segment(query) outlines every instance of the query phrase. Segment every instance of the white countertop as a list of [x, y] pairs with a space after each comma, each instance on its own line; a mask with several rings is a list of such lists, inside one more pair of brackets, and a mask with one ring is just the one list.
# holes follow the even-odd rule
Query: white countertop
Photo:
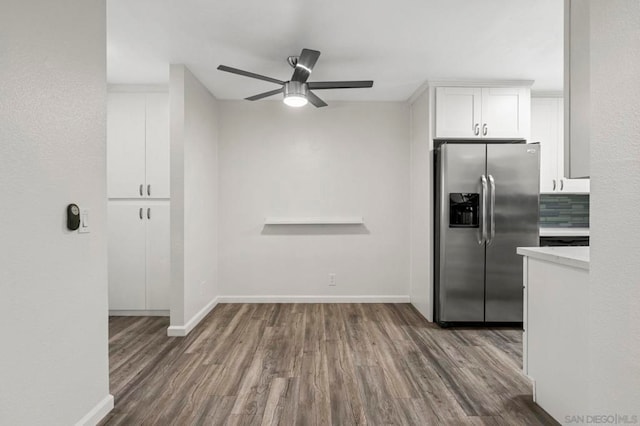
[[566, 237], [583, 236], [589, 236], [589, 228], [566, 228], [544, 227], [540, 227], [540, 237], [561, 237], [568, 236]]
[[542, 260], [588, 270], [589, 268], [589, 247], [581, 247], [568, 246], [564, 247], [517, 247], [517, 253], [521, 255]]

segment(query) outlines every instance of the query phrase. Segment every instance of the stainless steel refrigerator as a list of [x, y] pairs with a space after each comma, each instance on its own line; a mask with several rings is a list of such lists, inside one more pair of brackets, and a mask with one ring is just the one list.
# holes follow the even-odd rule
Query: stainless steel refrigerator
[[442, 326], [470, 323], [521, 323], [523, 319], [523, 281], [522, 258], [515, 253], [518, 246], [539, 246], [539, 144], [527, 144], [522, 141], [511, 141], [511, 143], [441, 142], [436, 141], [435, 158], [435, 319]]

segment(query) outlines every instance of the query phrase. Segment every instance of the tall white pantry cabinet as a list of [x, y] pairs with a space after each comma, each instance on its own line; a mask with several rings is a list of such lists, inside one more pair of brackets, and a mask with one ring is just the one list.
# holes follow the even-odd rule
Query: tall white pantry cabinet
[[108, 225], [109, 255], [108, 259], [109, 285], [109, 309], [111, 314], [132, 315], [168, 315], [170, 274], [170, 230], [169, 213], [170, 209], [169, 174], [169, 101], [167, 92], [110, 92], [108, 96], [107, 117], [107, 161]]

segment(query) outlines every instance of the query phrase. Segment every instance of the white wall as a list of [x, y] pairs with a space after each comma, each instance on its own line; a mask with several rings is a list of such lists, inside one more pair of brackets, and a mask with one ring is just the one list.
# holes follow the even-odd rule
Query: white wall
[[[41, 1], [4, 0], [0, 17], [0, 331], [2, 339], [0, 354], [0, 425], [71, 425], [83, 419], [94, 423], [113, 406], [108, 387], [107, 281], [105, 112], [106, 94], [106, 17], [104, 0], [79, 0]], [[80, 234], [66, 230], [66, 207], [70, 202], [89, 209], [91, 234]]]
[[433, 145], [430, 131], [429, 90], [424, 90], [411, 104], [411, 192], [410, 223], [411, 245], [410, 292], [411, 302], [425, 318], [433, 322], [433, 183]]
[[[295, 109], [284, 106], [281, 101], [220, 101], [220, 282], [222, 296], [240, 296], [223, 300], [302, 300], [374, 300], [407, 301], [409, 292], [409, 110], [407, 103], [351, 103], [333, 102], [327, 107], [317, 109], [311, 106]], [[363, 216], [366, 225], [262, 226], [266, 216], [291, 217], [320, 216]], [[329, 288], [328, 273], [336, 273], [337, 285]], [[264, 298], [277, 295], [277, 299]]]
[[591, 363], [590, 378], [590, 403], [592, 413], [636, 414], [640, 418], [640, 225], [637, 215], [640, 210], [640, 85], [637, 80], [640, 73], [640, 3], [636, 0], [591, 1], [591, 99], [592, 111], [591, 134], [591, 180], [590, 215], [591, 231], [590, 316], [589, 329]]
[[218, 137], [218, 107], [216, 99], [184, 65], [170, 65], [171, 200], [171, 237], [172, 243], [171, 266], [172, 270], [170, 326], [169, 333], [173, 335], [186, 335], [214, 305], [218, 292]]

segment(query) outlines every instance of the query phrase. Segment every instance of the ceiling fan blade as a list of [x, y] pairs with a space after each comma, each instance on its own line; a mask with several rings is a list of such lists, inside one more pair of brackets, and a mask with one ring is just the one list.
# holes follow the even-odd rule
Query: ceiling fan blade
[[281, 87], [280, 89], [276, 89], [271, 91], [265, 92], [249, 97], [245, 98], [245, 100], [248, 100], [253, 101], [261, 99], [277, 94], [282, 93], [283, 89]]
[[327, 106], [327, 103], [326, 103], [320, 98], [316, 95], [310, 91], [307, 91], [307, 94], [306, 94], [308, 101], [316, 107], [322, 107]]
[[307, 49], [303, 49], [299, 58], [292, 76], [291, 81], [297, 81], [302, 83], [306, 82], [310, 75], [319, 57], [321, 52], [315, 50]]
[[283, 81], [272, 78], [254, 73], [230, 67], [223, 65], [219, 65], [217, 69], [219, 70], [228, 72], [244, 76], [262, 80], [270, 82], [277, 84], [283, 85], [284, 83]]
[[307, 83], [309, 89], [313, 90], [330, 89], [335, 89], [358, 88], [369, 88], [373, 86], [373, 81], [368, 80], [366, 81], [335, 81], [315, 82], [311, 82]]

